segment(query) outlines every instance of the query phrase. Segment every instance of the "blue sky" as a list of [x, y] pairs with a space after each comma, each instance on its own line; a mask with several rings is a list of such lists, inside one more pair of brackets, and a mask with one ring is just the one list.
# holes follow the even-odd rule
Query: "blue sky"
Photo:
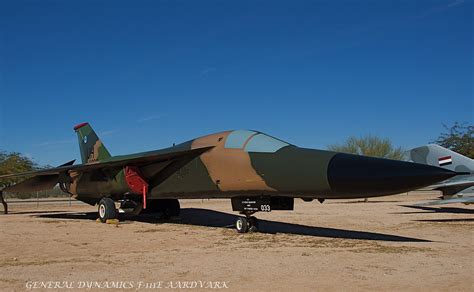
[[90, 122], [113, 155], [166, 147], [208, 133], [230, 129], [256, 129], [300, 146], [318, 148], [343, 141], [350, 135], [372, 134], [389, 138], [397, 145], [407, 149], [433, 141], [443, 129], [442, 123], [450, 125], [456, 121], [474, 123], [473, 88], [473, 1], [452, 0], [428, 1], [57, 1], [20, 1], [0, 2], [0, 150], [23, 152], [40, 163], [56, 165], [80, 156], [72, 126], [82, 122]]

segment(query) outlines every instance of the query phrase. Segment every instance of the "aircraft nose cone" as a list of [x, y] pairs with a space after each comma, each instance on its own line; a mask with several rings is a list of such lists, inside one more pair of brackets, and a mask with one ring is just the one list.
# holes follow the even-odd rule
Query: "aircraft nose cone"
[[355, 195], [384, 195], [401, 193], [421, 188], [449, 178], [455, 176], [455, 172], [441, 168], [422, 164], [377, 158], [340, 153], [333, 157], [328, 166], [328, 180], [332, 191], [338, 194]]

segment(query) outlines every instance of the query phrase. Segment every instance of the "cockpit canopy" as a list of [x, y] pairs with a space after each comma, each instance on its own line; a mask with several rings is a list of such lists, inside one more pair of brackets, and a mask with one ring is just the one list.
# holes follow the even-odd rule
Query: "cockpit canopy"
[[224, 148], [241, 149], [247, 152], [256, 152], [273, 153], [286, 146], [289, 146], [290, 144], [260, 132], [248, 130], [235, 130], [230, 133], [227, 138], [225, 144]]

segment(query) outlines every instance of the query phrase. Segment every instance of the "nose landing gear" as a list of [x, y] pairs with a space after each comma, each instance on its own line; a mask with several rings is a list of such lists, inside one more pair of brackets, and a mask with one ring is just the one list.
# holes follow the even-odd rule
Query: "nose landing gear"
[[254, 214], [250, 212], [242, 212], [240, 213], [246, 216], [244, 217], [239, 217], [236, 222], [235, 225], [237, 232], [240, 233], [254, 232], [258, 231], [258, 219], [255, 217], [250, 215]]
[[237, 211], [246, 217], [239, 217], [235, 224], [236, 230], [240, 233], [254, 232], [258, 230], [258, 219], [252, 215], [258, 212], [270, 212], [273, 210], [293, 210], [294, 206], [294, 199], [289, 197], [273, 196], [263, 196], [243, 197], [235, 197], [231, 198], [232, 207], [233, 211]]

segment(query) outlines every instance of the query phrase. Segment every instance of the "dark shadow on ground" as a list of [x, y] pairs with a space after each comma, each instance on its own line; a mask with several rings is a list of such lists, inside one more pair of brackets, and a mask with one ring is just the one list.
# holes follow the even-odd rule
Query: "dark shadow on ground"
[[47, 210], [41, 211], [20, 211], [22, 212], [10, 211], [9, 209], [8, 215], [17, 215], [40, 214], [44, 214], [59, 213], [63, 213], [68, 211], [60, 211], [62, 210], [56, 211]]
[[371, 200], [369, 199], [368, 201], [360, 200], [355, 201], [337, 202], [327, 202], [330, 204], [356, 204], [373, 203], [399, 203], [403, 201], [395, 200]]
[[[34, 217], [44, 218], [59, 219], [71, 219], [84, 220], [88, 220], [95, 221], [98, 217], [97, 212], [85, 212], [75, 213], [67, 212], [61, 213], [49, 212], [49, 213], [40, 215], [34, 215]], [[54, 214], [48, 214], [50, 213]]]
[[469, 209], [454, 207], [433, 207], [421, 206], [403, 205], [399, 205], [407, 208], [416, 209], [420, 211], [405, 212], [401, 212], [393, 213], [391, 214], [409, 214], [428, 213], [426, 212], [435, 213], [442, 213], [463, 214], [474, 214], [474, 210], [473, 209]]
[[474, 222], [474, 218], [459, 218], [455, 219], [429, 219], [413, 220], [411, 221], [424, 222], [438, 222], [442, 223], [459, 222]]
[[[311, 226], [263, 220], [259, 220], [259, 232], [273, 234], [280, 233], [321, 237], [351, 239], [388, 241], [397, 242], [431, 242], [427, 240], [394, 235], [370, 232]], [[171, 223], [197, 226], [227, 228], [234, 228], [234, 224], [238, 216], [221, 212], [211, 210], [194, 208], [181, 209], [181, 216], [170, 221]], [[96, 220], [98, 214], [92, 211], [88, 213], [70, 213], [37, 215], [36, 217], [47, 218], [90, 220]], [[120, 220], [129, 220], [153, 224], [166, 222], [157, 218], [156, 214], [146, 214], [138, 216], [123, 216]]]

